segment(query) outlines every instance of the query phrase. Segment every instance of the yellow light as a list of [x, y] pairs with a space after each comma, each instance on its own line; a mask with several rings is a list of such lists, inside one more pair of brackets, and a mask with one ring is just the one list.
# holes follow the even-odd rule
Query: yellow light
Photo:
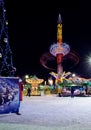
[[72, 77], [75, 77], [77, 75], [73, 74], [72, 73]]
[[25, 75], [26, 80], [28, 77], [29, 79], [29, 75]]
[[6, 25], [8, 25], [8, 21], [6, 21]]

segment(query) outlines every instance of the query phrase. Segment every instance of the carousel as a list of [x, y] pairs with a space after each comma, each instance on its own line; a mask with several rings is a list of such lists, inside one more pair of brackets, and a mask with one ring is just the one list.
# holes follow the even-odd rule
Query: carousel
[[31, 95], [40, 95], [39, 90], [38, 92], [38, 88], [39, 84], [43, 83], [44, 79], [40, 79], [36, 76], [35, 75], [31, 77], [26, 79], [26, 82], [30, 84], [31, 84]]

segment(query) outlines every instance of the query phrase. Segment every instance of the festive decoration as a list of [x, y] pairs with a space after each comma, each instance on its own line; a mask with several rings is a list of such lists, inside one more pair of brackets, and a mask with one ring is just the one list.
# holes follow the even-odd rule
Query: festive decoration
[[3, 76], [13, 76], [15, 71], [15, 67], [13, 67], [12, 57], [12, 53], [10, 47], [8, 37], [8, 21], [6, 19], [6, 11], [4, 5], [4, 0], [0, 0], [0, 75]]
[[32, 76], [31, 77], [26, 79], [26, 82], [30, 84], [31, 84], [32, 88], [31, 89], [31, 95], [39, 95], [38, 90], [38, 85], [44, 81], [44, 79], [40, 79], [36, 77], [36, 75]]

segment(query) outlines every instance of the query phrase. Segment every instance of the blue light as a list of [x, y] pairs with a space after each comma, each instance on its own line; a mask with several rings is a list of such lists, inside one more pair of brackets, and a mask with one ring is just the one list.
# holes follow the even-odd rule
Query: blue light
[[5, 16], [6, 11], [4, 7], [4, 0], [0, 0], [0, 76], [14, 76], [14, 68], [16, 67], [13, 67], [12, 57], [12, 53], [10, 47], [8, 37], [8, 23]]

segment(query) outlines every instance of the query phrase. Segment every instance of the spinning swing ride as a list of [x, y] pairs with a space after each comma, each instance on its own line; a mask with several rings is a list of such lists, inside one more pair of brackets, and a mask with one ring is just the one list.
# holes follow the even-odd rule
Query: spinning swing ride
[[[62, 21], [61, 16], [59, 13], [57, 24], [57, 43], [52, 44], [50, 47], [50, 48], [49, 52], [44, 53], [40, 58], [40, 62], [44, 68], [45, 67], [47, 69], [55, 71], [56, 70], [57, 70], [57, 74], [62, 74], [64, 70], [73, 68], [74, 67], [79, 63], [79, 54], [76, 52], [72, 50], [71, 50], [69, 45], [65, 43], [63, 43], [62, 38]], [[64, 65], [64, 69], [63, 67]]]

